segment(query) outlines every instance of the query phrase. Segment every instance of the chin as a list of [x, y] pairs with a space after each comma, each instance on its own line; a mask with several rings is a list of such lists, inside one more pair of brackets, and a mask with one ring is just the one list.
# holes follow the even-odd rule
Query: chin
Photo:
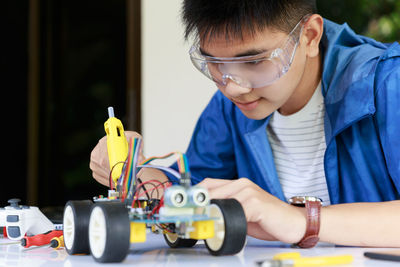
[[277, 109], [272, 103], [264, 101], [260, 101], [259, 105], [254, 109], [252, 110], [241, 110], [242, 114], [248, 118], [250, 119], [257, 120], [262, 120], [266, 118], [270, 115]]
[[241, 111], [247, 118], [255, 120], [262, 120], [268, 117], [273, 111], [269, 112], [262, 112], [252, 111], [254, 112], [246, 111]]

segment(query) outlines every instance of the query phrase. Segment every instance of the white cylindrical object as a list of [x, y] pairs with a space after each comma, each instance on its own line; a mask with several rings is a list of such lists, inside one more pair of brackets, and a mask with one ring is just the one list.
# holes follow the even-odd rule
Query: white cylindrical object
[[187, 201], [187, 194], [183, 186], [175, 185], [166, 189], [165, 193], [164, 194], [164, 202], [166, 206], [173, 207], [182, 207], [186, 205]]
[[192, 206], [201, 207], [208, 205], [210, 200], [209, 197], [208, 190], [202, 187], [198, 186], [194, 186], [194, 187], [189, 188], [187, 192], [188, 198], [188, 205]]

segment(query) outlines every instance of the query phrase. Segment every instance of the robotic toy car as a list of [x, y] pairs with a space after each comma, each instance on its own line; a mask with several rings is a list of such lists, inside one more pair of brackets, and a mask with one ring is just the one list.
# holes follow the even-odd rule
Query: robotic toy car
[[[68, 201], [64, 207], [63, 228], [65, 247], [69, 254], [86, 254], [90, 253], [97, 262], [120, 262], [124, 260], [128, 253], [131, 243], [146, 242], [146, 233], [163, 234], [166, 242], [171, 248], [186, 247], [193, 247], [198, 240], [203, 240], [210, 254], [217, 256], [236, 254], [244, 248], [247, 231], [247, 224], [244, 212], [240, 203], [234, 199], [210, 199], [207, 189], [197, 186], [192, 186], [188, 164], [184, 153], [171, 153], [162, 157], [154, 157], [138, 163], [141, 138], [131, 138], [128, 145], [127, 154], [123, 144], [119, 147], [123, 150], [111, 157], [112, 145], [108, 142], [109, 156], [111, 169], [110, 176], [110, 189], [107, 197], [99, 196], [89, 200], [82, 200]], [[109, 111], [110, 119], [105, 123], [108, 141], [120, 140], [120, 144], [127, 141], [123, 132], [122, 124]], [[143, 181], [138, 176], [139, 171], [145, 168], [155, 168], [163, 171], [168, 174], [169, 180], [161, 183], [158, 179]], [[166, 158], [176, 154], [179, 172], [172, 168], [148, 164], [154, 160]]]

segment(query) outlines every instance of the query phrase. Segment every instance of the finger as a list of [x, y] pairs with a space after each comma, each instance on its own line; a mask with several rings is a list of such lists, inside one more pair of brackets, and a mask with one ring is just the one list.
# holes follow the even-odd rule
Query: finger
[[139, 153], [138, 162], [142, 162], [146, 160], [146, 159], [143, 153], [143, 147], [142, 145], [139, 149]]
[[257, 215], [261, 211], [258, 209], [260, 209], [259, 205], [255, 205], [255, 204], [259, 204], [254, 201], [256, 193], [253, 188], [249, 187], [246, 187], [239, 190], [235, 193], [228, 196], [226, 197], [229, 198], [233, 198], [240, 202], [245, 213], [248, 222], [258, 222], [258, 216], [255, 216], [254, 212], [255, 210]]
[[271, 234], [267, 232], [257, 223], [253, 222], [249, 222], [248, 225], [247, 231], [248, 235], [258, 239], [270, 241], [277, 241], [278, 239], [276, 238]]
[[109, 166], [106, 147], [106, 137], [104, 137], [100, 139], [98, 143], [92, 151], [90, 157], [90, 161], [89, 166], [92, 171], [92, 177], [98, 182], [104, 185], [109, 186], [108, 176], [110, 171]]
[[92, 172], [92, 175], [95, 180], [103, 185], [107, 186], [108, 188], [109, 184], [109, 180], [108, 177], [106, 177], [102, 175], [95, 172]]
[[226, 179], [209, 178], [205, 178], [205, 179], [198, 184], [198, 185], [208, 189], [213, 189], [218, 187], [223, 186], [227, 184], [232, 182], [232, 180]]
[[[95, 147], [92, 151], [90, 157], [90, 162], [89, 166], [92, 171], [92, 175], [95, 180], [104, 185], [109, 186], [109, 180], [110, 170], [108, 154], [107, 147], [107, 137], [105, 134], [99, 141]], [[141, 138], [141, 135], [139, 133], [132, 131], [125, 131], [125, 136], [128, 140], [133, 137], [136, 138]]]
[[93, 161], [91, 161], [89, 165], [89, 166], [93, 173], [96, 173], [98, 177], [105, 177], [105, 179], [108, 179], [108, 177], [110, 174], [110, 170], [107, 168], [105, 168], [97, 163]]
[[259, 229], [252, 230], [252, 234], [263, 235], [262, 232], [267, 233], [266, 237], [270, 235], [284, 242], [293, 242], [290, 238], [290, 233], [293, 229], [292, 219], [283, 207], [289, 205], [284, 202], [264, 191], [261, 192], [259, 188], [255, 187], [247, 187], [231, 197], [236, 199], [241, 203], [248, 223], [254, 223], [259, 225]]
[[[110, 176], [110, 171], [107, 170], [109, 169], [105, 169], [97, 165], [96, 167], [96, 163], [90, 163], [90, 169], [92, 170], [92, 174], [93, 178], [98, 178], [95, 180], [103, 180], [107, 182], [107, 184]], [[104, 181], [103, 183], [105, 183]]]
[[248, 235], [252, 236], [259, 239], [268, 240], [272, 241], [273, 240], [278, 240], [273, 235], [264, 230], [260, 224], [259, 217], [260, 212], [263, 212], [260, 206], [258, 201], [254, 201], [254, 195], [257, 195], [255, 188], [249, 186], [244, 189], [239, 191], [235, 194], [229, 197], [236, 199], [241, 203], [246, 219], [248, 223], [247, 231]]
[[101, 138], [97, 144], [92, 151], [90, 156], [90, 160], [91, 162], [95, 162], [99, 164], [101, 166], [109, 169], [109, 165], [108, 152], [107, 147], [106, 136], [102, 138]]
[[[225, 198], [233, 198], [239, 201], [241, 204], [245, 213], [248, 222], [253, 222], [260, 223], [264, 217], [263, 216], [267, 212], [270, 205], [269, 194], [256, 186], [248, 185], [243, 187], [236, 191], [236, 193], [230, 195]], [[243, 183], [248, 184], [248, 181]]]
[[230, 183], [226, 183], [217, 187], [210, 188], [209, 191], [211, 198], [230, 198], [237, 194], [245, 188], [248, 187], [252, 186], [253, 183], [248, 179], [244, 178], [240, 178], [240, 179], [230, 181]]
[[99, 150], [99, 148], [103, 148], [104, 147], [107, 152], [107, 137], [106, 135], [102, 137], [98, 142], [98, 143], [95, 148], [97, 147]]

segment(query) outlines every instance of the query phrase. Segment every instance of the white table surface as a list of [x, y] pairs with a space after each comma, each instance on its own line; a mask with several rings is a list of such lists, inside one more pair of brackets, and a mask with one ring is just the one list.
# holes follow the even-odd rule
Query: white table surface
[[[148, 234], [146, 242], [131, 245], [130, 253], [122, 263], [106, 264], [100, 264], [95, 262], [90, 255], [77, 255], [71, 256], [63, 249], [55, 250], [51, 248], [39, 248], [27, 251], [19, 245], [0, 245], [0, 266], [27, 266], [31, 267], [62, 266], [66, 267], [81, 266], [87, 267], [94, 266], [194, 266], [227, 266], [231, 267], [238, 266], [256, 266], [255, 261], [270, 258], [277, 253], [286, 252], [299, 251], [303, 256], [334, 255], [350, 254], [354, 256], [354, 260], [353, 264], [345, 266], [377, 266], [379, 267], [400, 266], [400, 262], [381, 261], [369, 259], [363, 256], [364, 251], [389, 250], [385, 248], [336, 247], [330, 244], [323, 243], [312, 249], [292, 249], [288, 245], [277, 242], [270, 242], [248, 238], [246, 246], [243, 251], [236, 255], [215, 257], [210, 255], [203, 242], [199, 242], [194, 248], [176, 249], [169, 248], [161, 235]], [[0, 239], [0, 243], [11, 242], [7, 239]]]

